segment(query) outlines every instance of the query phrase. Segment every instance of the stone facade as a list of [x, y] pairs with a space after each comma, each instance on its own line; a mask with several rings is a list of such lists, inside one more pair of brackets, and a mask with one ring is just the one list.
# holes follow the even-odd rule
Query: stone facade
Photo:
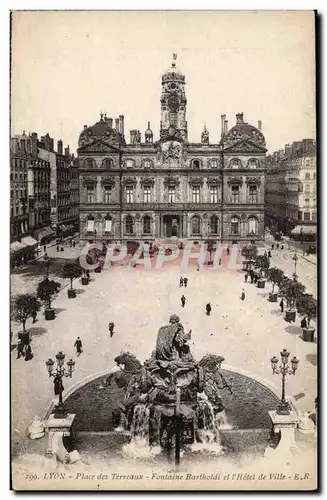
[[80, 197], [80, 234], [82, 240], [124, 241], [129, 240], [148, 241], [171, 237], [194, 240], [215, 239], [223, 242], [256, 241], [264, 238], [264, 208], [266, 148], [264, 136], [259, 129], [244, 122], [242, 113], [237, 115], [235, 125], [228, 131], [226, 116], [222, 114], [222, 131], [220, 140], [211, 144], [208, 131], [205, 126], [198, 143], [189, 143], [186, 116], [186, 105], [185, 78], [173, 62], [172, 67], [162, 76], [160, 139], [154, 142], [149, 122], [143, 140], [140, 131], [131, 129], [129, 143], [125, 140], [123, 115], [114, 121], [102, 114], [100, 120], [91, 127], [85, 126], [79, 138], [78, 157]]

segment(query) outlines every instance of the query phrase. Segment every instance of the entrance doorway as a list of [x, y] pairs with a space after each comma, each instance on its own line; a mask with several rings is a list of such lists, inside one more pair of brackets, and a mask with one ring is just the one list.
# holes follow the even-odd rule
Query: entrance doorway
[[163, 218], [164, 233], [164, 237], [170, 238], [171, 237], [180, 237], [180, 216], [176, 215], [164, 215]]

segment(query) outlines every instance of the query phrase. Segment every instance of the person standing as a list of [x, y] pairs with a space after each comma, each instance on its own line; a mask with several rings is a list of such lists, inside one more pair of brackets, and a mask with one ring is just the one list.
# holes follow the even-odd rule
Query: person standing
[[75, 341], [74, 346], [76, 349], [76, 353], [78, 357], [82, 352], [82, 342], [80, 338], [81, 337], [77, 337], [76, 341]]
[[183, 287], [184, 283], [184, 280], [181, 276], [180, 281], [180, 287]]
[[271, 252], [269, 249], [268, 254], [268, 258], [271, 258]]
[[185, 307], [186, 299], [184, 295], [182, 295], [181, 300], [181, 304], [183, 308]]
[[56, 251], [59, 252], [60, 250], [60, 248], [58, 244], [56, 246]]
[[186, 279], [185, 277], [183, 281], [184, 281], [184, 286], [187, 287], [188, 281], [187, 277]]
[[281, 299], [280, 304], [281, 311], [283, 314], [284, 310], [284, 301], [285, 300]]
[[243, 288], [241, 295], [241, 297], [240, 297], [243, 302], [245, 299], [245, 293]]
[[17, 359], [19, 359], [22, 355], [24, 358], [24, 344], [21, 339], [20, 341], [19, 339], [17, 346]]
[[301, 328], [307, 328], [307, 323], [306, 318], [303, 318], [301, 321]]
[[29, 343], [26, 347], [25, 352], [25, 361], [28, 361], [33, 358], [32, 350], [30, 345]]
[[46, 252], [46, 248], [47, 249], [45, 244], [43, 247], [44, 252]]
[[210, 316], [211, 310], [212, 310], [210, 302], [206, 304], [206, 313], [209, 317]]
[[244, 279], [245, 277], [245, 281], [247, 284], [248, 277], [248, 273], [246, 273]]
[[197, 263], [197, 271], [200, 271], [200, 265], [201, 264]]
[[110, 337], [112, 337], [114, 332], [114, 324], [115, 323], [111, 322], [109, 324], [109, 329]]
[[31, 316], [32, 316], [32, 321], [33, 319], [32, 323], [34, 324], [36, 321], [37, 316], [37, 312], [38, 311], [34, 310]]

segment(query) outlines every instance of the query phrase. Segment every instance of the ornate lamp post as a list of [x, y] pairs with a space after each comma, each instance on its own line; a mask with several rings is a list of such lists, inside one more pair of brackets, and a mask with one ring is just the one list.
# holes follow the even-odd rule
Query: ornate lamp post
[[273, 374], [282, 374], [282, 392], [281, 401], [278, 409], [276, 414], [283, 415], [290, 415], [290, 407], [288, 403], [285, 398], [285, 382], [286, 374], [292, 375], [291, 374], [295, 375], [299, 361], [295, 356], [291, 360], [291, 367], [289, 366], [288, 361], [290, 354], [286, 349], [282, 349], [284, 350], [280, 353], [281, 357], [281, 362], [278, 368], [277, 366], [279, 361], [277, 357], [275, 356], [271, 358], [271, 365]]
[[296, 273], [297, 264], [298, 258], [297, 254], [295, 253], [293, 257], [294, 265], [294, 271], [293, 276], [294, 280], [296, 280], [298, 276]]
[[64, 389], [62, 381], [63, 377], [71, 377], [74, 370], [75, 363], [71, 358], [67, 363], [67, 368], [64, 367], [65, 354], [61, 350], [55, 356], [57, 364], [57, 367], [54, 371], [54, 366], [55, 362], [50, 358], [45, 363], [50, 377], [54, 377], [54, 389], [55, 395], [59, 395], [59, 402], [55, 409], [54, 416], [56, 418], [66, 418], [67, 414], [64, 408], [62, 398], [62, 393]]

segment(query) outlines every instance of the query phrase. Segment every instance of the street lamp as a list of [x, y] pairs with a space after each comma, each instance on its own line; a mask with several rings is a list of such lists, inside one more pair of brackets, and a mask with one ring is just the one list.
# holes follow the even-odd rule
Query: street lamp
[[294, 271], [293, 276], [294, 280], [296, 280], [298, 276], [296, 273], [297, 264], [298, 258], [297, 254], [295, 253], [293, 257], [294, 265]]
[[295, 375], [299, 361], [295, 356], [291, 360], [291, 367], [289, 366], [288, 361], [290, 354], [286, 349], [282, 349], [284, 350], [280, 353], [281, 357], [281, 361], [279, 367], [278, 366], [279, 359], [275, 356], [271, 358], [271, 365], [273, 374], [282, 374], [282, 394], [281, 399], [278, 410], [277, 409], [277, 414], [282, 415], [290, 415], [290, 407], [288, 403], [285, 398], [285, 382], [286, 374]]
[[45, 255], [44, 258], [45, 274], [45, 275], [48, 280], [49, 274], [49, 272], [50, 264], [48, 255]]
[[67, 377], [71, 378], [74, 370], [75, 363], [71, 358], [67, 363], [67, 368], [64, 367], [65, 354], [61, 350], [55, 355], [57, 367], [54, 371], [55, 362], [50, 358], [45, 362], [49, 377], [54, 377], [54, 389], [55, 395], [59, 395], [59, 402], [55, 409], [54, 414], [54, 418], [66, 418], [67, 414], [64, 408], [62, 398], [62, 393], [64, 389], [62, 381], [63, 377]]

